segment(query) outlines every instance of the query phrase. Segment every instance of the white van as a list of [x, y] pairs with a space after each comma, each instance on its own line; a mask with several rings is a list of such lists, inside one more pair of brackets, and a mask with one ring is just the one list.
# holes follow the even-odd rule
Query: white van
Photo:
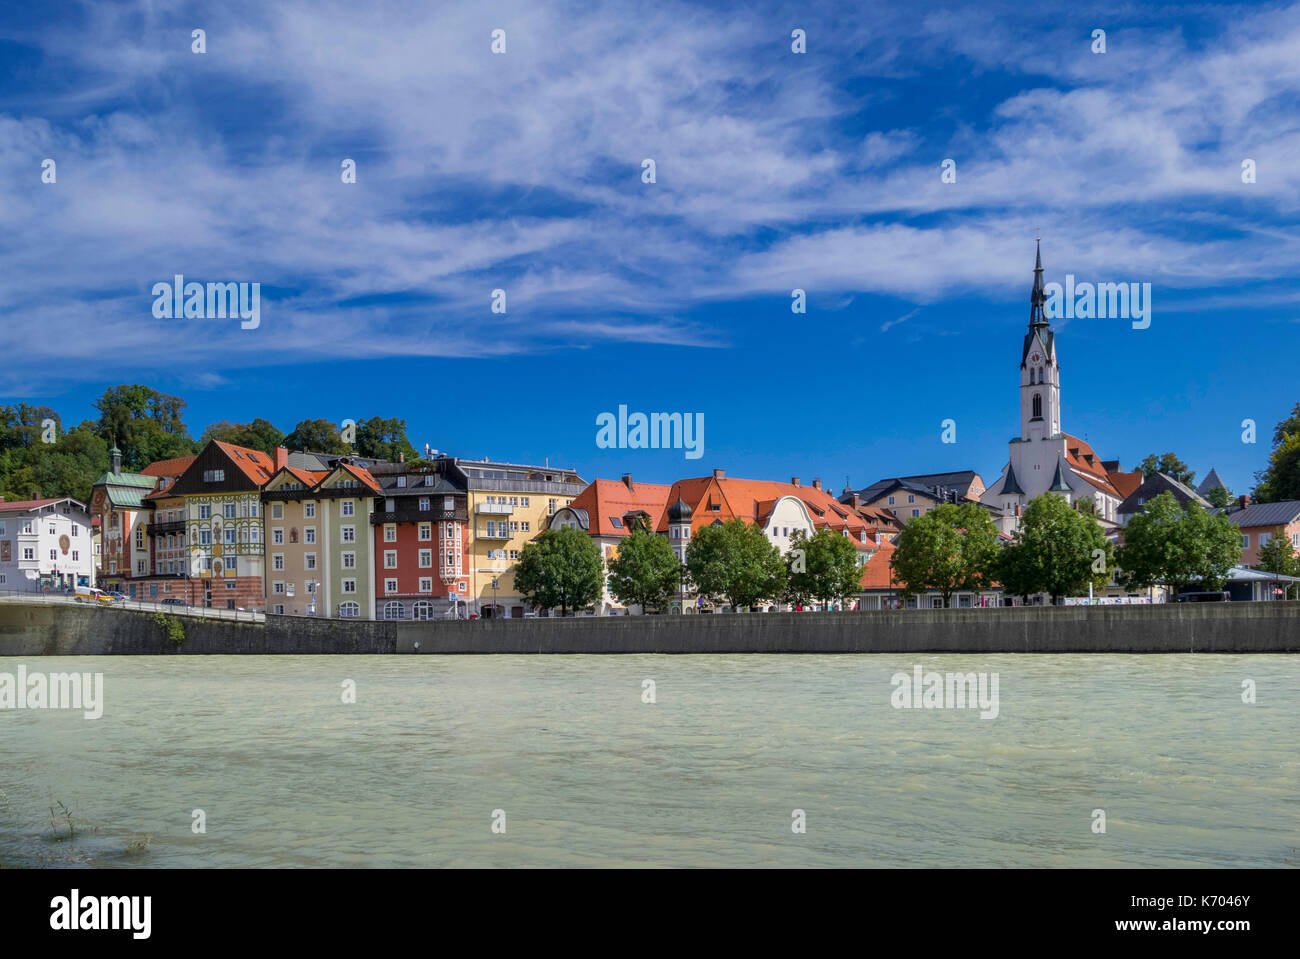
[[86, 601], [98, 603], [108, 604], [114, 601], [112, 597], [97, 588], [82, 586], [77, 586], [75, 593], [75, 598], [77, 602], [81, 602]]

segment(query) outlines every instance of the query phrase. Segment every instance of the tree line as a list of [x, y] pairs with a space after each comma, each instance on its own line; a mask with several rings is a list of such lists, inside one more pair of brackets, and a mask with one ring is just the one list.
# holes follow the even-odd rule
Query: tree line
[[357, 422], [353, 444], [345, 442], [338, 425], [324, 418], [302, 420], [287, 434], [262, 417], [245, 424], [224, 420], [208, 425], [195, 440], [182, 418], [187, 403], [182, 399], [139, 384], [108, 387], [94, 405], [98, 416], [67, 428], [60, 414], [50, 406], [22, 403], [0, 407], [0, 495], [9, 501], [68, 496], [88, 503], [94, 481], [110, 469], [109, 449], [115, 445], [122, 451], [122, 470], [135, 473], [152, 462], [196, 454], [213, 439], [273, 454], [275, 447], [394, 460], [402, 456], [411, 461], [421, 456], [407, 439], [405, 419], [377, 417]]
[[790, 549], [783, 555], [758, 526], [736, 519], [696, 530], [687, 547], [685, 563], [680, 562], [669, 539], [652, 531], [643, 517], [632, 524], [606, 568], [598, 546], [587, 533], [574, 527], [548, 530], [524, 546], [514, 571], [516, 587], [525, 601], [536, 608], [558, 610], [562, 615], [591, 608], [600, 602], [607, 581], [610, 594], [627, 607], [639, 606], [645, 611], [663, 612], [679, 592], [730, 605], [734, 609], [751, 608], [778, 601], [797, 605], [847, 603], [858, 594], [862, 565], [852, 540], [825, 527], [808, 536], [801, 531], [793, 535]]

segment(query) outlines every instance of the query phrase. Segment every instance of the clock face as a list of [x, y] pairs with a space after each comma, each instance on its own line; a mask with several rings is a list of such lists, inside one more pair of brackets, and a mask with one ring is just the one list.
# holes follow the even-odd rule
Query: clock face
[[1036, 351], [1030, 355], [1030, 361], [1036, 364], [1042, 361], [1042, 354]]

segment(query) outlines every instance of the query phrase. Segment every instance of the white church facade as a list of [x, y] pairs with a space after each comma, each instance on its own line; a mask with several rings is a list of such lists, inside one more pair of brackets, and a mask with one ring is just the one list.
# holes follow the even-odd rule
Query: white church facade
[[1024, 336], [1020, 367], [1020, 434], [1009, 442], [1009, 460], [999, 478], [988, 486], [980, 500], [1002, 514], [998, 521], [1004, 533], [1012, 534], [1018, 528], [1025, 505], [1045, 492], [1054, 492], [1082, 510], [1092, 512], [1108, 532], [1118, 527], [1118, 506], [1141, 481], [1141, 472], [1122, 473], [1117, 460], [1102, 461], [1086, 442], [1061, 430], [1061, 372], [1055, 335], [1046, 316], [1041, 249], [1036, 256], [1028, 332]]

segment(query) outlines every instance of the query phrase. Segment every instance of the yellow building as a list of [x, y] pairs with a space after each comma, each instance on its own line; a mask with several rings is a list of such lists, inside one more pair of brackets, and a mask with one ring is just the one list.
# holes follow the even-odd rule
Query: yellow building
[[522, 617], [528, 608], [514, 586], [513, 569], [525, 544], [547, 528], [550, 517], [573, 501], [588, 485], [573, 469], [522, 465], [456, 458], [454, 464], [468, 491], [468, 506], [470, 526], [467, 563], [469, 576], [468, 611], [484, 617]]

